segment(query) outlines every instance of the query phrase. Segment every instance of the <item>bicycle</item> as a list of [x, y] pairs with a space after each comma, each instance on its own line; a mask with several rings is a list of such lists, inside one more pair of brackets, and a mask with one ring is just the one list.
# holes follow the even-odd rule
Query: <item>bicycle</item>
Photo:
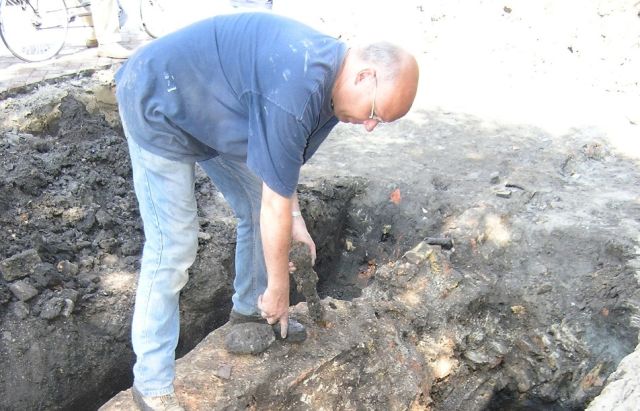
[[[69, 25], [79, 18], [91, 16], [89, 1], [83, 1], [69, 8], [64, 0], [0, 0], [0, 36], [7, 47], [12, 54], [23, 61], [32, 62], [44, 61], [54, 57], [61, 51], [66, 41]], [[167, 32], [164, 17], [165, 11], [161, 0], [140, 0], [140, 16], [143, 28], [151, 37], [155, 38]]]
[[[65, 0], [0, 0], [0, 37], [12, 54], [22, 60], [29, 62], [35, 62], [47, 60], [57, 55], [62, 49], [65, 43], [70, 23], [79, 18], [91, 16], [90, 7], [90, 1], [80, 0], [78, 4], [68, 7]], [[203, 16], [230, 12], [233, 8], [227, 7], [207, 8], [208, 0], [194, 8], [195, 14], [188, 17], [187, 21], [181, 21], [175, 12], [181, 8], [171, 4], [173, 0], [140, 0], [138, 9], [141, 24], [145, 32], [152, 38], [156, 38], [168, 33], [184, 25], [189, 21]], [[266, 8], [271, 9], [271, 0], [263, 0]], [[234, 0], [239, 3], [250, 3], [254, 0]]]

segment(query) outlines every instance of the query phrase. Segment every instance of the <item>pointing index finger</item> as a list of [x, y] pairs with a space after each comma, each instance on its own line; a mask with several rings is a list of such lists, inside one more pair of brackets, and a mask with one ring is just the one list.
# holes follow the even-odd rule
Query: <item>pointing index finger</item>
[[282, 338], [285, 339], [287, 335], [288, 329], [288, 315], [284, 315], [286, 316], [281, 317], [280, 321], [281, 335]]

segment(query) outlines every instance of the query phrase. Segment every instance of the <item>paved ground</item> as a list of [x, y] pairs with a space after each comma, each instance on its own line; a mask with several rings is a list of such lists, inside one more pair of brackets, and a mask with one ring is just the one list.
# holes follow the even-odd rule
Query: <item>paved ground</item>
[[[108, 58], [98, 57], [96, 48], [87, 48], [85, 44], [86, 39], [91, 37], [93, 29], [88, 25], [86, 21], [80, 18], [69, 27], [67, 39], [65, 45], [59, 54], [53, 58], [44, 62], [30, 63], [25, 62], [13, 56], [4, 43], [0, 40], [0, 96], [8, 90], [25, 86], [45, 80], [75, 73], [84, 70], [105, 67], [121, 61]], [[201, 19], [207, 16], [232, 12], [264, 10], [262, 6], [266, 0], [183, 0], [177, 3], [167, 3], [167, 15], [170, 19], [164, 23], [175, 29]], [[152, 39], [144, 32], [138, 14], [138, 0], [122, 0], [126, 16], [122, 36], [121, 44], [129, 48], [136, 48]], [[295, 0], [280, 0], [283, 9], [296, 9], [291, 5]]]
[[[0, 41], [0, 95], [9, 90], [39, 82], [45, 80], [75, 73], [84, 70], [108, 66], [121, 61], [97, 56], [97, 48], [86, 48], [85, 41], [91, 33], [91, 27], [70, 27], [65, 45], [59, 54], [52, 59], [42, 62], [29, 63], [21, 60], [12, 55], [3, 42]], [[122, 34], [122, 44], [129, 48], [134, 48], [148, 42], [151, 38], [143, 32], [136, 29], [127, 29]]]

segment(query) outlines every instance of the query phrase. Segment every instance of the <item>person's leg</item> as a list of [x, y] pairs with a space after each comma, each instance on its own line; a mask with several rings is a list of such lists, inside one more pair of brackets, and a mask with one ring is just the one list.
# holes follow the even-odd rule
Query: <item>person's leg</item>
[[117, 0], [91, 0], [91, 10], [95, 33], [97, 39], [100, 44], [107, 44], [120, 41], [120, 33], [119, 8]]
[[263, 293], [267, 285], [267, 277], [260, 232], [260, 210], [262, 190], [262, 182], [244, 163], [227, 159], [221, 156], [199, 163], [205, 171], [233, 209], [238, 220], [235, 262], [236, 273], [234, 283], [233, 310], [241, 314], [248, 315], [257, 313], [256, 305], [258, 296]]
[[[179, 293], [188, 280], [187, 270], [194, 262], [198, 246], [197, 235], [198, 230], [196, 206], [194, 191], [195, 164], [169, 160], [144, 150], [130, 138], [128, 138], [135, 190], [144, 227], [145, 241], [135, 303], [132, 328], [132, 344], [137, 358], [134, 368], [134, 385], [143, 396], [154, 397], [172, 393], [175, 374], [175, 350], [179, 336]], [[126, 125], [122, 124], [127, 135]]]
[[98, 42], [98, 54], [102, 56], [122, 59], [127, 58], [131, 55], [131, 50], [127, 49], [118, 43], [121, 39], [119, 12], [120, 9], [117, 0], [91, 0], [91, 11], [95, 34]]

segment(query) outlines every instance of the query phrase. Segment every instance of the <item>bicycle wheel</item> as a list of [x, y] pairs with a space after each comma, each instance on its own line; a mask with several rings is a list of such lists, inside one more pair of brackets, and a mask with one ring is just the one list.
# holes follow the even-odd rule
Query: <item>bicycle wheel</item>
[[166, 22], [167, 15], [167, 11], [165, 6], [163, 0], [140, 0], [140, 17], [143, 27], [147, 34], [153, 38], [157, 38], [169, 32], [168, 25]]
[[67, 9], [64, 0], [0, 0], [0, 35], [9, 50], [17, 57], [25, 61], [33, 62], [46, 60], [56, 55], [63, 46], [67, 35], [68, 23]]

